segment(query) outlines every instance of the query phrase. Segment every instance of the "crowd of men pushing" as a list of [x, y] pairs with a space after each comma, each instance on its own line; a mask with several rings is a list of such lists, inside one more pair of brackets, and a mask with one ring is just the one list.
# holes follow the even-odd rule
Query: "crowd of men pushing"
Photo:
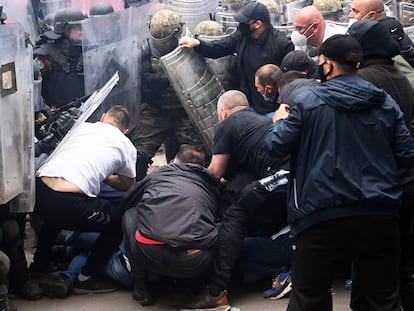
[[[292, 288], [288, 310], [332, 310], [330, 287], [337, 269], [344, 264], [353, 265], [353, 292], [351, 305], [353, 309], [399, 310], [401, 304], [407, 311], [413, 307], [411, 267], [411, 169], [414, 159], [414, 143], [410, 135], [413, 110], [411, 101], [414, 90], [405, 75], [395, 67], [393, 57], [411, 55], [402, 53], [407, 47], [401, 25], [395, 19], [379, 16], [384, 11], [373, 6], [361, 19], [378, 17], [379, 21], [363, 20], [354, 23], [341, 34], [334, 34], [314, 6], [301, 9], [311, 14], [301, 15], [299, 11], [295, 20], [296, 33], [291, 39], [306, 37], [303, 51], [293, 51], [294, 45], [285, 35], [269, 26], [269, 13], [264, 5], [252, 1], [235, 18], [240, 24], [238, 31], [223, 39], [211, 42], [185, 37], [178, 42], [183, 48], [193, 48], [204, 56], [216, 58], [235, 53], [244, 92], [231, 90], [221, 95], [217, 106], [218, 124], [216, 130], [213, 153], [207, 169], [202, 166], [204, 159], [199, 147], [183, 146], [178, 152], [174, 163], [157, 169], [135, 185], [137, 148], [124, 134], [128, 132], [129, 114], [124, 107], [115, 105], [96, 122], [81, 125], [56, 155], [37, 171], [37, 199], [35, 211], [44, 220], [38, 235], [38, 244], [30, 272], [39, 274], [51, 272], [51, 250], [61, 229], [79, 232], [101, 232], [77, 277], [69, 280], [63, 275], [51, 282], [40, 283], [42, 289], [64, 298], [70, 290], [81, 293], [106, 292], [115, 288], [102, 275], [104, 266], [122, 243], [130, 264], [134, 298], [143, 305], [155, 304], [155, 295], [148, 282], [149, 272], [176, 278], [192, 278], [206, 271], [210, 272], [200, 293], [182, 304], [182, 310], [207, 309], [228, 310], [227, 289], [240, 252], [244, 255], [243, 241], [247, 237], [261, 236], [267, 243], [283, 238], [283, 245], [294, 246], [277, 266], [289, 266], [288, 278], [273, 287], [273, 297], [283, 297]], [[258, 181], [281, 169], [290, 169], [289, 190], [270, 192]], [[101, 191], [104, 184], [112, 187], [109, 192], [131, 190], [121, 202], [108, 199]], [[355, 0], [351, 14], [362, 14], [361, 0]], [[317, 66], [307, 54], [319, 58]], [[282, 247], [278, 245], [275, 257], [280, 256]], [[271, 246], [260, 251], [270, 253]], [[300, 16], [315, 19], [302, 21]], [[224, 177], [226, 185], [219, 184]], [[391, 38], [390, 32], [399, 34]]]

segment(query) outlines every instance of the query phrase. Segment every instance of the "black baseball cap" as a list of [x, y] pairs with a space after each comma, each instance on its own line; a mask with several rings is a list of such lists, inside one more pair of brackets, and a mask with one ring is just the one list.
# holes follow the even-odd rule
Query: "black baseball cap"
[[239, 12], [234, 14], [234, 18], [237, 22], [242, 23], [246, 23], [251, 20], [260, 20], [264, 22], [269, 23], [270, 21], [270, 17], [269, 12], [266, 6], [259, 2], [254, 2], [256, 1], [247, 3], [245, 7]]
[[378, 58], [388, 59], [400, 54], [400, 47], [396, 41], [392, 39], [389, 31], [383, 23], [378, 22], [375, 20], [359, 20], [351, 25], [347, 31], [348, 34], [357, 40], [360, 44], [363, 52], [364, 60]]
[[363, 54], [362, 49], [360, 43], [356, 39], [349, 35], [338, 34], [330, 37], [322, 43], [322, 45], [317, 49], [318, 55], [322, 54], [332, 60], [342, 64], [358, 67], [363, 58]]
[[383, 24], [388, 31], [389, 31], [391, 36], [395, 41], [400, 42], [404, 39], [404, 35], [405, 35], [402, 24], [399, 21], [392, 17], [388, 16], [383, 16], [377, 20], [378, 22]]
[[291, 51], [284, 56], [280, 65], [280, 69], [284, 71], [285, 72], [293, 70], [302, 71], [306, 70], [308, 72], [314, 69], [314, 63], [312, 59], [304, 52], [300, 50], [293, 50], [295, 51]]

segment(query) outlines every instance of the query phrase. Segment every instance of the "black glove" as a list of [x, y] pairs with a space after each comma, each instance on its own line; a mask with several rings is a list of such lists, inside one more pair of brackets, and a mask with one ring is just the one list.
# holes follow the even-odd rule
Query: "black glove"
[[71, 108], [67, 110], [62, 112], [61, 112], [59, 116], [56, 120], [54, 126], [53, 126], [55, 134], [57, 135], [59, 139], [62, 139], [72, 127], [75, 123], [79, 116], [81, 112], [79, 109], [75, 108]]
[[55, 136], [54, 134], [50, 134], [35, 143], [35, 157], [39, 157], [42, 153], [49, 154], [53, 151], [56, 146], [58, 142], [58, 140]]

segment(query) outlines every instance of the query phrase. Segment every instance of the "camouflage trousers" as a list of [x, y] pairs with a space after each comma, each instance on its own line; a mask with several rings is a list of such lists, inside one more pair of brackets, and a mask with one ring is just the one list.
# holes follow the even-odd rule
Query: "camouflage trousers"
[[151, 159], [155, 154], [161, 145], [161, 144], [165, 143], [167, 148], [167, 153], [171, 156], [167, 156], [167, 160], [171, 160], [171, 157], [173, 157], [181, 144], [188, 144], [203, 148], [202, 142], [196, 130], [183, 109], [178, 114], [176, 109], [172, 114], [170, 111], [164, 111], [152, 107], [146, 103], [142, 103], [140, 109], [140, 122], [137, 127], [133, 130], [130, 136], [131, 140], [139, 152], [143, 153]]

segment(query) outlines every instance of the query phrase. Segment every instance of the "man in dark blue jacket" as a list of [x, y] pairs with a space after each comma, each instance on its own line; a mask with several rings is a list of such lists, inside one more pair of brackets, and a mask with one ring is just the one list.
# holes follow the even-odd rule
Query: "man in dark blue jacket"
[[238, 30], [228, 36], [212, 41], [206, 41], [185, 37], [180, 40], [179, 44], [184, 47], [193, 48], [199, 53], [208, 58], [219, 58], [228, 55], [237, 54], [237, 66], [242, 82], [241, 88], [246, 94], [253, 109], [260, 114], [266, 114], [273, 111], [277, 108], [274, 104], [266, 103], [261, 94], [258, 93], [255, 86], [255, 74], [258, 68], [266, 64], [274, 64], [280, 66], [282, 59], [286, 54], [294, 49], [294, 45], [285, 34], [273, 28], [270, 22], [270, 16], [266, 6], [259, 2], [249, 2], [242, 11], [234, 15], [235, 20], [240, 23]]
[[292, 281], [293, 289], [289, 304], [289, 310], [332, 310], [331, 284], [338, 266], [353, 262], [361, 273], [360, 277], [362, 290], [372, 310], [400, 310], [398, 291], [399, 277], [399, 252], [398, 209], [401, 199], [401, 192], [398, 170], [400, 166], [410, 167], [414, 165], [414, 143], [404, 122], [404, 116], [395, 101], [384, 91], [356, 75], [357, 68], [362, 58], [362, 51], [358, 42], [350, 36], [336, 35], [326, 40], [320, 48], [319, 67], [322, 84], [296, 97], [292, 108], [287, 118], [276, 122], [266, 138], [267, 144], [273, 155], [279, 157], [286, 154], [292, 154], [292, 179], [290, 184], [288, 220], [295, 235], [295, 248], [292, 265]]

